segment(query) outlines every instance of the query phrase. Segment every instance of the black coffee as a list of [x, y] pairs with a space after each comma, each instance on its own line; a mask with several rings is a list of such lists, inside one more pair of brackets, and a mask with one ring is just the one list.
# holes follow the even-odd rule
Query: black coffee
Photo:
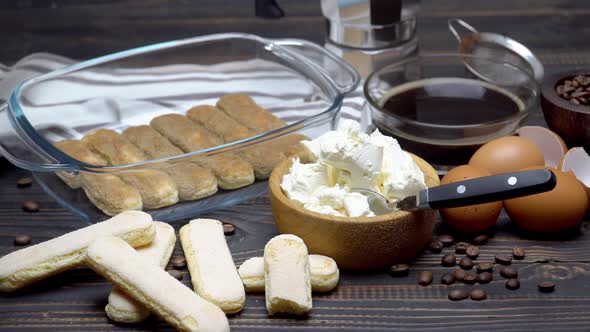
[[505, 91], [483, 82], [469, 79], [453, 78], [436, 78], [407, 83], [391, 90], [383, 99], [382, 105], [385, 112], [391, 113], [403, 118], [436, 125], [471, 125], [501, 120], [517, 113], [521, 110], [518, 99]]

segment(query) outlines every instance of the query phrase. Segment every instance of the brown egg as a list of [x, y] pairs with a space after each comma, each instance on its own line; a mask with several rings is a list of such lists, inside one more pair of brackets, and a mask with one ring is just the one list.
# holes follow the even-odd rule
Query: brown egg
[[[465, 233], [471, 233], [480, 232], [494, 226], [502, 208], [502, 202], [487, 203], [462, 207], [441, 209], [440, 212], [442, 218], [456, 230]], [[487, 170], [470, 165], [463, 165], [453, 169], [446, 174], [441, 181], [441, 185], [452, 183], [459, 181], [492, 175]]]
[[[551, 191], [539, 194], [516, 198], [504, 201], [504, 206], [512, 221], [522, 228], [529, 231], [545, 233], [556, 232], [572, 228], [577, 225], [583, 218], [589, 203], [584, 189], [578, 180], [570, 174], [567, 174], [554, 168], [546, 167], [556, 175], [557, 181], [556, 187]], [[542, 167], [530, 167], [529, 169], [538, 169]]]
[[516, 136], [506, 136], [490, 141], [482, 146], [474, 153], [469, 162], [470, 165], [486, 169], [493, 175], [503, 173], [517, 171], [526, 167], [535, 166], [545, 166], [543, 152], [532, 142], [524, 138]]

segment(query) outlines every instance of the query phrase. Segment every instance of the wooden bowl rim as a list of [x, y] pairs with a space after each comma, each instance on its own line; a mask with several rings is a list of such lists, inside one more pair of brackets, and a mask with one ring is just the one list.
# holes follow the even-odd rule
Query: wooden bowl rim
[[541, 91], [542, 97], [553, 105], [569, 111], [585, 114], [590, 116], [590, 106], [578, 105], [572, 103], [562, 98], [556, 93], [555, 88], [558, 82], [577, 75], [583, 75], [590, 76], [590, 68], [585, 70], [581, 69], [575, 70], [557, 72], [552, 74], [544, 80]]
[[[398, 220], [401, 220], [408, 216], [413, 214], [412, 212], [402, 211], [397, 211], [392, 213], [371, 217], [348, 217], [332, 216], [308, 210], [298, 205], [287, 197], [283, 192], [279, 184], [282, 182], [282, 177], [286, 172], [294, 159], [285, 159], [275, 167], [269, 179], [269, 189], [273, 197], [279, 200], [285, 205], [294, 210], [297, 210], [299, 213], [307, 215], [323, 222], [343, 224], [350, 224], [355, 225], [371, 223], [387, 223]], [[438, 174], [432, 166], [423, 159], [413, 154], [408, 152], [414, 160], [418, 161], [419, 166], [423, 166], [427, 169], [420, 168], [423, 172], [425, 176], [429, 176], [438, 178]]]

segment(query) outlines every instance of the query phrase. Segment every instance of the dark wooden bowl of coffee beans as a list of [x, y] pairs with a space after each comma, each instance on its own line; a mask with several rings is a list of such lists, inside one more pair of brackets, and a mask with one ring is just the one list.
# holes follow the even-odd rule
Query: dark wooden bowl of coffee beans
[[550, 129], [557, 133], [566, 143], [569, 147], [578, 146], [584, 146], [587, 150], [590, 149], [590, 68], [586, 71], [581, 71], [559, 72], [545, 78], [542, 88], [541, 104], [545, 119]]

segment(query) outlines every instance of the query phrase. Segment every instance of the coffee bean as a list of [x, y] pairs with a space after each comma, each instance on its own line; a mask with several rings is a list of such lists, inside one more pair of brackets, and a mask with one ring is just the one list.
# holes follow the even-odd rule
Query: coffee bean
[[171, 266], [175, 269], [182, 269], [186, 267], [187, 265], [186, 259], [185, 258], [181, 256], [177, 256], [177, 257], [172, 258], [170, 262]]
[[462, 269], [455, 269], [453, 273], [454, 278], [458, 281], [463, 281], [466, 274], [466, 272]]
[[443, 245], [444, 247], [448, 247], [452, 245], [454, 243], [454, 239], [452, 236], [448, 235], [444, 234], [446, 235], [441, 235], [438, 237], [438, 241], [440, 241]]
[[490, 272], [493, 270], [494, 264], [492, 263], [486, 262], [482, 262], [484, 263], [479, 263], [477, 266], [477, 271], [480, 272]]
[[467, 249], [470, 245], [468, 243], [464, 242], [458, 242], [455, 246], [455, 253], [458, 254], [465, 254]]
[[477, 288], [474, 289], [470, 291], [470, 298], [475, 301], [479, 301], [483, 300], [487, 298], [487, 293], [485, 290]]
[[478, 256], [480, 251], [479, 247], [475, 246], [471, 246], [466, 249], [466, 254], [469, 258], [473, 259], [476, 259]]
[[451, 290], [450, 290], [448, 294], [448, 299], [454, 301], [459, 301], [467, 299], [469, 296], [469, 295], [468, 291], [462, 288], [456, 288]]
[[468, 257], [464, 257], [460, 260], [459, 265], [462, 269], [469, 270], [471, 270], [472, 269], [474, 265], [473, 261], [469, 258]]
[[476, 281], [481, 284], [486, 284], [492, 281], [493, 279], [492, 273], [488, 272], [483, 272], [479, 274], [478, 273], [477, 279]]
[[178, 280], [182, 280], [183, 278], [183, 273], [180, 271], [172, 269], [166, 271], [172, 276]]
[[14, 240], [14, 245], [21, 246], [27, 245], [31, 243], [32, 242], [32, 238], [30, 235], [24, 234], [20, 234], [22, 235], [17, 235]]
[[516, 289], [520, 288], [520, 283], [518, 279], [514, 278], [507, 280], [505, 284], [505, 287], [510, 290], [516, 290]]
[[463, 280], [464, 283], [467, 284], [473, 284], [475, 283], [477, 279], [477, 275], [476, 275], [472, 273], [465, 273]]
[[500, 269], [500, 275], [508, 279], [517, 278], [518, 276], [518, 271], [515, 269], [511, 267], [507, 267], [505, 266]]
[[394, 277], [398, 277], [407, 276], [409, 273], [409, 266], [406, 264], [398, 264], [391, 266], [389, 270], [389, 274]]
[[484, 234], [480, 234], [482, 235], [477, 236], [471, 240], [472, 244], [477, 245], [481, 245], [487, 243], [489, 239], [488, 235]]
[[22, 177], [24, 178], [19, 178], [16, 183], [17, 185], [17, 187], [21, 188], [30, 187], [32, 184], [32, 179], [29, 177]]
[[429, 251], [434, 253], [438, 253], [442, 252], [443, 246], [442, 242], [433, 240], [431, 240], [428, 245], [428, 249]]
[[455, 266], [456, 262], [456, 256], [452, 254], [446, 254], [441, 258], [441, 262], [442, 266], [449, 267]]
[[441, 283], [447, 285], [453, 284], [455, 282], [455, 278], [453, 274], [451, 273], [446, 273], [441, 276]]
[[555, 288], [555, 284], [553, 282], [549, 281], [544, 281], [538, 284], [538, 289], [542, 292], [547, 292], [545, 293], [552, 292], [553, 292]]
[[497, 254], [496, 256], [495, 254], [495, 261], [500, 264], [505, 265], [510, 265], [512, 261], [512, 257], [508, 255], [501, 254]]
[[223, 228], [225, 236], [226, 235], [232, 235], [235, 231], [236, 227], [232, 224], [228, 223], [223, 223]]
[[429, 271], [421, 271], [418, 275], [418, 284], [423, 286], [427, 286], [431, 284], [433, 279], [433, 273]]
[[37, 201], [27, 200], [22, 203], [22, 209], [27, 212], [38, 212], [39, 210], [39, 203], [35, 202]]
[[512, 250], [513, 255], [514, 259], [520, 260], [524, 259], [525, 255], [525, 249], [521, 247], [514, 247]]

